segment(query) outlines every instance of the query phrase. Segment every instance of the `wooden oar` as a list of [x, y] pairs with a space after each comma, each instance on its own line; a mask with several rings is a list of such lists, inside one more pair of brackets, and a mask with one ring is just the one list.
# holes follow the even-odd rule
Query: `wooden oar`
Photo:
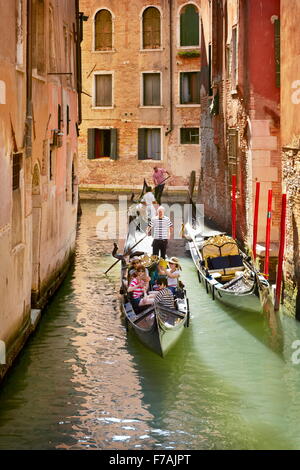
[[122, 258], [118, 259], [117, 260], [117, 261], [106, 270], [104, 274], [106, 275], [123, 257], [129, 255], [136, 246], [148, 236], [147, 234], [142, 238], [134, 245], [125, 253], [123, 254]]
[[154, 189], [165, 182], [167, 179], [171, 178], [170, 174], [169, 176], [162, 181], [162, 182], [155, 186], [154, 185]]

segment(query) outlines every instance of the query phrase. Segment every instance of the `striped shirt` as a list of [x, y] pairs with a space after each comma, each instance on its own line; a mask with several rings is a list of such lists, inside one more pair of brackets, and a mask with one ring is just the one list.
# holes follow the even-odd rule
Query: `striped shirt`
[[139, 285], [143, 283], [139, 281], [135, 278], [133, 278], [129, 286], [130, 287], [134, 287], [134, 290], [132, 291], [133, 295], [133, 298], [136, 299], [142, 297], [144, 292], [144, 288]]
[[168, 288], [164, 288], [160, 290], [159, 290], [156, 295], [155, 298], [155, 304], [157, 304], [159, 303], [166, 307], [175, 309], [174, 302], [174, 298], [171, 292]]
[[158, 239], [162, 240], [170, 238], [169, 237], [169, 228], [173, 225], [169, 218], [165, 216], [164, 215], [161, 219], [157, 216], [156, 216], [151, 219], [149, 225], [152, 229], [152, 235], [154, 239]]

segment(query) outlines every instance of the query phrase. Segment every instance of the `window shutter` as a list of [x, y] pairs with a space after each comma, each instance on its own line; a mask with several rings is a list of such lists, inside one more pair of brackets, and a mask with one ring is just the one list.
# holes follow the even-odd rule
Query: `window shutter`
[[95, 157], [95, 129], [88, 129], [88, 159], [94, 159]]
[[228, 129], [228, 162], [230, 174], [236, 174], [236, 169], [238, 153], [238, 133], [237, 129]]
[[157, 160], [161, 160], [161, 133], [160, 129], [152, 129], [151, 135], [151, 139], [152, 155], [151, 154], [152, 159]]
[[95, 20], [95, 50], [112, 50], [112, 18], [111, 13], [107, 10], [102, 10], [97, 13]]
[[276, 76], [276, 86], [280, 88], [280, 19], [276, 19], [274, 23], [275, 35], [275, 58]]
[[143, 49], [148, 48], [152, 49], [160, 47], [160, 13], [158, 9], [154, 7], [149, 7], [144, 11], [143, 16]]
[[199, 45], [199, 16], [197, 8], [193, 5], [187, 5], [182, 11], [180, 17], [180, 46], [195, 46]]
[[146, 106], [156, 106], [161, 104], [160, 89], [160, 74], [158, 73], [152, 73], [154, 74], [148, 73], [150, 74], [144, 74], [144, 99], [143, 104]]
[[110, 148], [110, 157], [112, 160], [116, 160], [118, 159], [117, 146], [117, 129], [111, 129]]
[[144, 160], [145, 158], [145, 129], [138, 129], [138, 159], [140, 160]]
[[96, 73], [95, 77], [96, 83], [96, 96], [95, 105], [98, 106], [112, 106], [112, 75], [97, 75]]

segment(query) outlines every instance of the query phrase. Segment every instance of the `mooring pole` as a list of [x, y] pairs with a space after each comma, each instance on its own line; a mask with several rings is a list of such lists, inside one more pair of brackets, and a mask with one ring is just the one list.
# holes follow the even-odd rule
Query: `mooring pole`
[[232, 175], [232, 238], [236, 239], [236, 175]]
[[283, 268], [283, 261], [285, 244], [285, 240], [286, 226], [285, 228], [286, 220], [286, 207], [287, 203], [286, 198], [286, 194], [282, 194], [282, 204], [281, 213], [280, 236], [280, 245], [279, 250], [278, 263], [276, 281], [275, 305], [275, 310], [279, 310], [280, 301], [281, 293], [282, 278]]
[[267, 219], [266, 234], [265, 255], [264, 275], [268, 280], [269, 274], [269, 261], [270, 241], [271, 222], [272, 212], [272, 190], [268, 190], [268, 206]]
[[256, 182], [256, 186], [255, 205], [254, 214], [253, 233], [253, 256], [254, 262], [256, 259], [256, 249], [257, 241], [258, 221], [259, 202], [260, 194], [260, 182]]

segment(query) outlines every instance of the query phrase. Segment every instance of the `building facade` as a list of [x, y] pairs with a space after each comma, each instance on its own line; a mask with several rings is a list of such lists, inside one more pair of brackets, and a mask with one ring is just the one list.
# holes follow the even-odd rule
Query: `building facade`
[[286, 243], [284, 269], [284, 302], [287, 312], [292, 315], [296, 314], [296, 318], [300, 321], [300, 255], [299, 251], [300, 235], [300, 63], [299, 59], [300, 49], [298, 20], [300, 13], [300, 3], [296, 0], [281, 0], [281, 80], [282, 84], [281, 91], [281, 136], [283, 171], [283, 190], [287, 195]]
[[[227, 230], [231, 232], [231, 194], [232, 174], [237, 176], [237, 237], [250, 247], [252, 246], [253, 221], [256, 182], [260, 182], [260, 198], [258, 228], [258, 244], [264, 245], [266, 228], [268, 189], [273, 191], [271, 238], [274, 254], [278, 243], [281, 194], [280, 110], [279, 55], [279, 30], [280, 0], [267, 0], [263, 2], [256, 0], [217, 0], [202, 2], [201, 8], [203, 13], [201, 52], [202, 62], [201, 81], [201, 129], [200, 133], [201, 151], [201, 167], [200, 202], [205, 203], [205, 214]], [[220, 211], [220, 206], [225, 209]]]
[[77, 129], [79, 124], [77, 87], [79, 74], [80, 24], [77, 1], [73, 0], [0, 0], [2, 14], [0, 20], [2, 39], [0, 47], [0, 193], [2, 202], [0, 212], [0, 247], [1, 259], [0, 282], [0, 377], [2, 376], [24, 343], [45, 303], [60, 283], [69, 265], [75, 242], [77, 215]]
[[83, 59], [83, 118], [79, 143], [80, 187], [84, 189], [119, 188], [131, 189], [142, 185], [144, 176], [151, 184], [154, 165], [163, 166], [173, 175], [168, 184], [173, 189], [185, 187], [190, 171], [199, 169], [200, 163], [199, 127], [200, 117], [200, 32], [201, 16], [200, 1], [168, 0], [145, 1], [141, 0], [81, 0], [80, 7], [89, 20], [84, 24]]

